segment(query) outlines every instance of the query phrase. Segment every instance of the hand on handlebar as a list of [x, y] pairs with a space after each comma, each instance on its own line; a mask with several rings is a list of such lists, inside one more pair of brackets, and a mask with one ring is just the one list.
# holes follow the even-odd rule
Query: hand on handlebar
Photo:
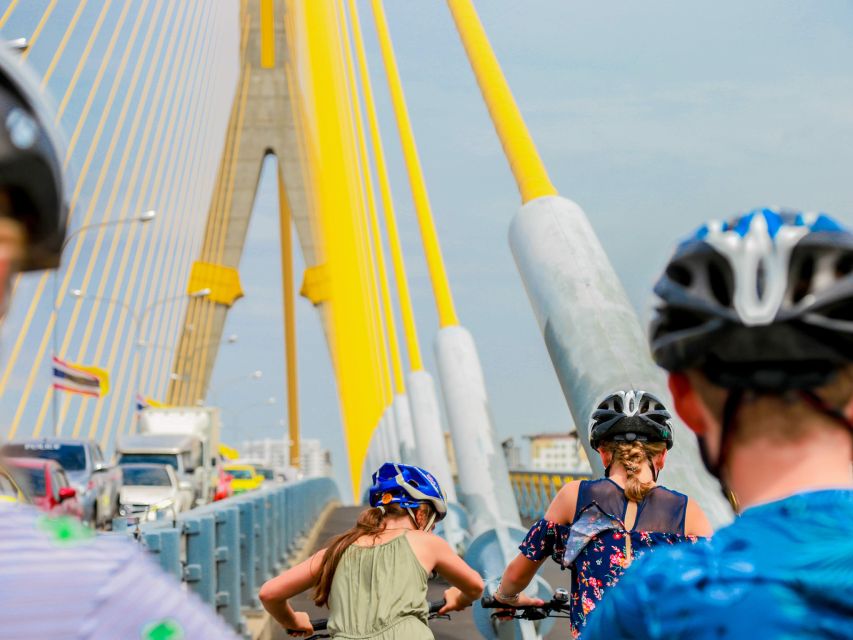
[[533, 606], [544, 606], [544, 600], [537, 598], [532, 598], [523, 593], [519, 594], [518, 599], [511, 603], [507, 603], [500, 599], [497, 595], [492, 595], [495, 601], [507, 604], [507, 609], [498, 609], [492, 616], [502, 621], [513, 619], [515, 613], [515, 608]]
[[445, 605], [438, 611], [440, 616], [453, 611], [462, 611], [473, 604], [457, 587], [449, 587], [444, 593]]
[[293, 617], [293, 622], [288, 627], [287, 631], [288, 635], [295, 637], [306, 637], [314, 634], [314, 630], [309, 615], [305, 612], [294, 612]]

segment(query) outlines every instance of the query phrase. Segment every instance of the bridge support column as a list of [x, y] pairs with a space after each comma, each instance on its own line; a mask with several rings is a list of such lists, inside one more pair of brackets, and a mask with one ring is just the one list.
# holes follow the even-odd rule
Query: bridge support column
[[406, 393], [397, 393], [394, 398], [392, 408], [397, 428], [397, 434], [399, 442], [400, 456], [403, 462], [409, 464], [418, 464], [415, 460], [415, 439], [411, 411], [408, 397]]
[[445, 492], [450, 502], [457, 502], [456, 488], [450, 466], [440, 419], [440, 412], [433, 377], [425, 370], [411, 371], [407, 376], [407, 384], [411, 401], [412, 416], [416, 449], [415, 459], [417, 464], [427, 469], [434, 475]]
[[[594, 408], [608, 394], [627, 387], [649, 391], [664, 399], [672, 409], [663, 373], [651, 361], [645, 336], [623, 289], [582, 209], [572, 201], [558, 196], [536, 198], [523, 206], [511, 224], [509, 236], [511, 248], [568, 404], [592, 465], [600, 476], [603, 472], [598, 454], [588, 444], [587, 423]], [[673, 419], [676, 447], [669, 452], [661, 480], [668, 486], [686, 493], [699, 502], [713, 523], [718, 525], [730, 519], [730, 511], [722, 497], [717, 482], [707, 474], [701, 462], [695, 437], [679, 420]]]

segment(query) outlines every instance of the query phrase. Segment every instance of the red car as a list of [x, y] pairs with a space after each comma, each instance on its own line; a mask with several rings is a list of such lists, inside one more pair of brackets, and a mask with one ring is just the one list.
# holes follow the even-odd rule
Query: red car
[[70, 485], [64, 470], [57, 462], [48, 459], [32, 458], [5, 458], [4, 462], [9, 471], [14, 474], [35, 505], [52, 514], [73, 516], [79, 519], [83, 518], [83, 508], [77, 496], [76, 489]]
[[218, 471], [214, 501], [222, 500], [231, 497], [233, 494], [233, 490], [231, 486], [231, 476], [225, 472], [221, 461], [218, 467]]

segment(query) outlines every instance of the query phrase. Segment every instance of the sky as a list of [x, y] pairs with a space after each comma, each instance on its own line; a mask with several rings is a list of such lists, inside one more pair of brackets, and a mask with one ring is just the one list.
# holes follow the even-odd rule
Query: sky
[[[727, 217], [756, 206], [777, 204], [827, 212], [853, 224], [853, 193], [849, 176], [853, 161], [853, 5], [844, 0], [809, 3], [775, 0], [723, 0], [710, 4], [658, 0], [597, 3], [560, 0], [489, 0], [475, 3], [508, 81], [555, 187], [585, 210], [641, 318], [646, 319], [650, 289], [676, 240], [709, 218]], [[519, 195], [444, 2], [386, 1], [386, 10], [459, 319], [474, 335], [483, 367], [495, 428], [500, 437], [571, 429], [571, 419], [507, 243], [507, 229], [520, 204]], [[245, 295], [229, 312], [225, 335], [237, 334], [237, 342], [221, 347], [208, 397], [223, 408], [226, 440], [235, 445], [250, 437], [281, 437], [286, 410], [276, 189], [270, 159], [260, 184], [240, 271]], [[359, 2], [425, 365], [436, 376], [433, 348], [438, 322], [367, 1]], [[338, 480], [348, 478], [342, 430], [329, 354], [315, 308], [299, 298], [297, 312], [302, 438], [317, 438], [331, 451]], [[213, 25], [204, 42], [219, 41], [210, 131], [223, 134], [236, 79], [236, 33], [237, 1], [217, 2]], [[37, 280], [26, 278], [3, 330], [3, 360], [8, 356]], [[2, 33], [5, 38], [31, 32], [48, 0], [34, 0], [15, 12]], [[21, 365], [13, 371], [0, 407], [0, 427], [10, 422], [28, 371]], [[215, 134], [209, 148], [194, 151], [198, 186], [211, 185], [217, 161]], [[204, 212], [203, 193], [184, 203], [166, 200], [160, 206], [164, 216]], [[51, 84], [56, 95], [70, 76], [81, 45], [72, 43]], [[51, 47], [35, 48], [30, 61], [42, 72], [50, 62]], [[163, 342], [180, 320], [180, 306], [164, 321]], [[71, 102], [63, 124], [70, 129], [84, 97]], [[42, 39], [58, 43], [63, 30], [49, 22]], [[144, 193], [129, 199], [128, 211], [149, 206]], [[98, 2], [83, 14], [81, 25], [94, 22]], [[39, 403], [30, 402], [21, 422], [34, 419]], [[107, 18], [107, 35], [123, 4], [118, 2]], [[94, 178], [87, 179], [82, 198], [93, 198]], [[26, 342], [21, 361], [34, 357], [35, 347]], [[62, 4], [56, 9], [68, 19], [73, 8]], [[93, 55], [104, 52], [106, 38], [100, 39]], [[297, 258], [297, 288], [304, 266]], [[79, 172], [85, 147], [73, 164]], [[45, 324], [50, 310], [41, 309], [40, 318]], [[193, 126], [190, 113], [179, 122]], [[93, 136], [94, 123], [83, 134]]]
[[[717, 2], [712, 5], [661, 1], [600, 3], [492, 0], [475, 4], [548, 171], [559, 192], [584, 207], [640, 316], [646, 320], [651, 286], [675, 242], [705, 219], [726, 217], [759, 205], [778, 204], [825, 211], [853, 223], [853, 194], [849, 174], [853, 160], [853, 78], [848, 65], [853, 56], [853, 6], [846, 2]], [[500, 437], [571, 429], [571, 419], [506, 241], [508, 227], [520, 204], [518, 193], [444, 2], [386, 2], [386, 9], [447, 268], [461, 322], [474, 334], [483, 366], [495, 427]], [[230, 312], [227, 332], [240, 335], [238, 346], [222, 348], [213, 383], [258, 369], [265, 371], [262, 380], [239, 382], [239, 405], [279, 398], [276, 406], [259, 405], [247, 412], [241, 430], [260, 436], [278, 435], [284, 410], [280, 282], [272, 265], [278, 256], [275, 183], [264, 178], [261, 183], [241, 269], [247, 296]], [[359, 3], [426, 366], [436, 376], [433, 352], [437, 318], [367, 2]], [[298, 319], [302, 437], [319, 438], [331, 450], [339, 479], [345, 477], [345, 456], [329, 358], [315, 312], [307, 301], [299, 300]]]

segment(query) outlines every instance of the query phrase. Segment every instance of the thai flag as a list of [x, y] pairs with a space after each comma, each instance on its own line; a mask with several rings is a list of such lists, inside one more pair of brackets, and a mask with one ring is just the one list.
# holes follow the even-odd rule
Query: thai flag
[[54, 356], [53, 361], [53, 389], [85, 395], [97, 398], [104, 396], [108, 390], [108, 376], [106, 371], [95, 367], [84, 366], [64, 361]]
[[136, 397], [136, 411], [140, 412], [147, 408], [151, 406], [148, 400], [141, 394], [137, 392]]

